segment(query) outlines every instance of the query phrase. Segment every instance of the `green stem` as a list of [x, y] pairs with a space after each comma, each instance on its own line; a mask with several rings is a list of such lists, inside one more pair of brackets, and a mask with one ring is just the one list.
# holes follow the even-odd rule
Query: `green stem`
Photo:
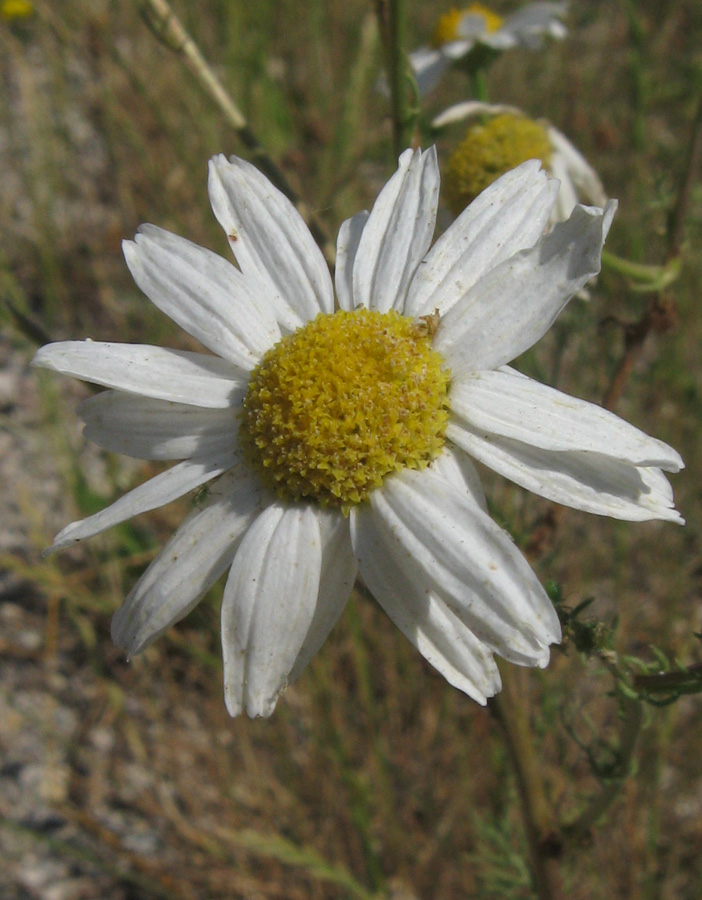
[[347, 750], [342, 731], [337, 727], [332, 710], [333, 703], [329, 689], [329, 681], [318, 682], [318, 699], [326, 731], [324, 735], [325, 744], [336, 759], [340, 775], [348, 794], [348, 812], [360, 843], [372, 894], [382, 894], [386, 889], [386, 882], [381, 862], [375, 850], [372, 835], [372, 801], [369, 789]]
[[489, 103], [488, 96], [487, 76], [485, 68], [478, 68], [473, 73], [473, 82], [475, 99], [484, 103]]
[[663, 693], [675, 691], [682, 693], [699, 693], [702, 689], [702, 664], [694, 664], [682, 670], [649, 674], [639, 674], [633, 676], [632, 681], [634, 689], [647, 691], [651, 693]]
[[702, 158], [702, 89], [698, 88], [697, 107], [687, 148], [684, 168], [676, 200], [669, 219], [667, 232], [668, 244], [667, 259], [676, 259], [680, 254], [684, 237], [685, 224], [693, 187], [699, 170], [699, 165]]
[[602, 250], [602, 263], [603, 267], [622, 275], [646, 289], [660, 291], [674, 282], [678, 277], [680, 270], [680, 262], [679, 257], [672, 258], [666, 265], [657, 265], [637, 263], [618, 256], [608, 251]]
[[557, 860], [562, 846], [559, 832], [546, 797], [545, 788], [533, 739], [528, 706], [519, 688], [521, 673], [513, 667], [506, 667], [502, 670], [503, 690], [490, 703], [490, 708], [501, 727], [505, 745], [515, 776], [521, 802], [523, 820], [531, 858], [531, 869], [534, 888], [539, 900], [564, 900]]
[[376, 6], [379, 22], [385, 45], [390, 95], [394, 156], [398, 157], [406, 147], [410, 146], [413, 116], [410, 112], [408, 97], [408, 66], [405, 51], [406, 19], [405, 0], [378, 0]]
[[[667, 288], [678, 275], [685, 223], [697, 170], [702, 156], [702, 89], [698, 93], [697, 107], [687, 148], [685, 164], [675, 204], [668, 222], [666, 264], [661, 267], [661, 283], [651, 282], [645, 286], [645, 290], [655, 290], [656, 294], [640, 320], [628, 329], [625, 340], [625, 352], [611, 380], [603, 401], [604, 408], [613, 409], [624, 389], [635, 362], [652, 330], [663, 333], [677, 321], [677, 312], [674, 298]], [[621, 269], [622, 261], [612, 254], [603, 253], [603, 265]], [[626, 261], [629, 268], [635, 264]]]
[[614, 780], [608, 780], [600, 792], [592, 798], [578, 818], [563, 829], [564, 835], [571, 840], [587, 835], [610, 806], [618, 795], [632, 769], [634, 753], [643, 722], [643, 707], [640, 701], [628, 698], [620, 693], [621, 713], [624, 723], [619, 742], [618, 761], [618, 777]]
[[631, 38], [630, 62], [632, 79], [632, 109], [633, 113], [632, 128], [632, 143], [636, 150], [644, 150], [646, 142], [646, 105], [647, 93], [645, 57], [645, 43], [644, 30], [635, 0], [627, 0], [626, 4]]

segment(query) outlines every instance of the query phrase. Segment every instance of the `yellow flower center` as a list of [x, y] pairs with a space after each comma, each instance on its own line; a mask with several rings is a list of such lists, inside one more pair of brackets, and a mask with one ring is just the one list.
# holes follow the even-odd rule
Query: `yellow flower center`
[[430, 345], [435, 317], [413, 320], [394, 312], [382, 313], [361, 309], [353, 312], [339, 311], [331, 315], [322, 314], [276, 344], [253, 370], [242, 410], [239, 438], [247, 459], [279, 497], [289, 502], [309, 498], [322, 504], [340, 507], [346, 514], [352, 505], [364, 501], [388, 474], [405, 468], [422, 469], [441, 453], [449, 414], [448, 401], [449, 373], [440, 354]]
[[10, 21], [27, 17], [33, 14], [33, 8], [32, 3], [27, 0], [3, 0], [0, 3], [0, 18]]
[[463, 140], [449, 158], [444, 175], [443, 186], [447, 205], [457, 215], [483, 190], [503, 174], [529, 159], [540, 159], [546, 168], [550, 163], [552, 148], [546, 129], [538, 123], [525, 117], [509, 114], [503, 114], [471, 126]]
[[446, 13], [440, 16], [432, 40], [432, 44], [435, 48], [460, 39], [464, 36], [460, 33], [460, 26], [462, 19], [466, 16], [478, 17], [483, 20], [485, 33], [493, 33], [503, 26], [504, 19], [481, 4], [474, 3], [462, 10], [452, 8]]

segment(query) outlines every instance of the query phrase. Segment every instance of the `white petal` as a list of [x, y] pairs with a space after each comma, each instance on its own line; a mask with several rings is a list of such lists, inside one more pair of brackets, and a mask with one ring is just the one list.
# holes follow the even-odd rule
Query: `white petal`
[[209, 409], [138, 396], [117, 391], [103, 391], [81, 404], [77, 412], [85, 423], [84, 436], [106, 450], [142, 459], [163, 460], [208, 456], [235, 445], [238, 428], [237, 408], [244, 395], [244, 388], [238, 388], [238, 400], [233, 402], [232, 408], [220, 409]]
[[484, 491], [477, 471], [467, 455], [461, 450], [447, 442], [442, 450], [441, 455], [430, 463], [430, 470], [467, 496], [483, 510], [487, 512], [487, 503]]
[[231, 716], [239, 715], [245, 708], [249, 716], [270, 716], [283, 690], [313, 621], [319, 591], [322, 560], [321, 538], [317, 510], [310, 506], [299, 504], [292, 506], [276, 502], [263, 511], [248, 530], [237, 551], [225, 590], [222, 608], [222, 637], [226, 704]]
[[513, 359], [536, 342], [548, 329], [567, 302], [588, 280], [599, 272], [601, 252], [617, 204], [611, 200], [605, 210], [578, 206], [568, 221], [557, 225], [531, 249], [515, 254], [485, 276], [441, 320], [434, 342], [434, 348], [444, 355], [455, 378], [465, 372], [495, 368]]
[[548, 656], [545, 645], [561, 639], [557, 614], [536, 577], [509, 537], [471, 500], [464, 497], [445, 481], [426, 470], [422, 472], [405, 470], [386, 479], [382, 487], [371, 494], [370, 505], [396, 562], [410, 568], [413, 578], [447, 602], [450, 608], [479, 639], [508, 660], [541, 664]]
[[474, 47], [476, 42], [475, 37], [470, 37], [462, 38], [443, 44], [439, 51], [453, 61], [457, 61], [463, 57]]
[[246, 374], [225, 361], [213, 356], [146, 345], [93, 342], [88, 340], [53, 343], [42, 347], [33, 358], [32, 365], [49, 369], [87, 381], [146, 397], [150, 397], [208, 408], [228, 408], [240, 393], [240, 386], [248, 381]]
[[475, 432], [486, 436], [497, 435], [551, 451], [592, 451], [645, 467], [655, 466], [674, 472], [685, 466], [679, 454], [665, 443], [649, 436], [612, 413], [594, 404], [575, 398], [528, 378], [513, 375], [505, 371], [486, 371], [452, 381], [450, 392], [451, 411]]
[[354, 310], [353, 287], [353, 268], [361, 236], [369, 215], [368, 211], [363, 211], [344, 221], [339, 230], [337, 241], [335, 269], [335, 283], [337, 298], [340, 309], [350, 311]]
[[354, 508], [351, 512], [351, 530], [353, 543], [365, 584], [393, 621], [420, 652], [450, 683], [482, 704], [500, 689], [499, 674], [489, 649], [475, 637], [472, 633], [438, 596], [412, 577], [412, 570], [398, 564], [387, 544], [387, 537], [368, 503]]
[[496, 50], [502, 51], [516, 47], [523, 43], [519, 36], [510, 30], [505, 30], [503, 27], [494, 32], [486, 32], [480, 36], [479, 42]]
[[570, 141], [557, 129], [550, 124], [547, 129], [550, 142], [554, 149], [553, 161], [562, 160], [570, 178], [577, 189], [581, 200], [591, 205], [602, 207], [606, 206], [607, 196], [603, 186], [597, 174], [584, 157]]
[[658, 468], [638, 467], [602, 454], [586, 452], [552, 452], [505, 438], [495, 437], [487, 438], [474, 432], [463, 421], [451, 420], [447, 429], [447, 437], [478, 460], [521, 486], [550, 500], [588, 512], [631, 521], [658, 519], [682, 522], [681, 516], [673, 509], [672, 489]]
[[464, 12], [459, 21], [457, 30], [462, 37], [468, 39], [475, 39], [482, 38], [487, 32], [488, 34], [486, 17], [479, 12], [471, 12], [470, 9]]
[[517, 107], [501, 104], [491, 104], [480, 101], [464, 101], [449, 107], [432, 120], [432, 128], [439, 129], [458, 122], [487, 115], [494, 116], [507, 113], [521, 117], [525, 114]]
[[[508, 16], [499, 31], [486, 37], [486, 42], [490, 42], [492, 46], [508, 47], [517, 44], [535, 49], [541, 46], [543, 36], [548, 35], [554, 38], [564, 38], [567, 34], [567, 28], [558, 20], [566, 15], [569, 3], [563, 2], [536, 2], [525, 6]], [[504, 36], [505, 43], [500, 43], [500, 36]], [[511, 43], [506, 41], [511, 37]], [[491, 43], [494, 39], [498, 43]]]
[[437, 49], [422, 47], [410, 53], [408, 59], [416, 79], [419, 96], [423, 97], [435, 87], [451, 64], [451, 57]]
[[563, 157], [559, 153], [553, 152], [550, 162], [550, 169], [552, 176], [560, 182], [560, 186], [556, 203], [551, 216], [551, 224], [566, 221], [570, 216], [577, 205], [579, 200], [575, 187], [572, 181]]
[[123, 242], [125, 258], [136, 283], [155, 305], [210, 350], [244, 370], [252, 369], [269, 347], [280, 339], [280, 332], [271, 309], [260, 303], [239, 271], [223, 258], [185, 239], [152, 225], [142, 225], [133, 242]]
[[386, 184], [376, 200], [362, 233], [358, 247], [353, 272], [353, 303], [385, 313], [393, 308], [402, 311], [408, 287], [421, 261], [429, 248], [435, 225], [439, 185], [439, 176], [436, 151], [433, 146], [426, 152], [406, 150], [400, 157], [398, 170]]
[[487, 273], [519, 251], [531, 247], [539, 240], [548, 221], [557, 195], [558, 184], [541, 171], [539, 161], [531, 160], [503, 175], [477, 197], [437, 241], [418, 270], [409, 292], [404, 312], [409, 316], [429, 315], [437, 309], [442, 316], [455, 306]]
[[264, 501], [257, 484], [241, 464], [217, 481], [210, 490], [207, 506], [194, 510], [148, 567], [113, 618], [112, 635], [114, 642], [125, 649], [131, 657], [140, 652], [168, 628], [188, 613], [230, 565], [241, 537], [259, 512]]
[[330, 274], [323, 256], [302, 218], [289, 200], [261, 173], [249, 163], [234, 156], [228, 161], [222, 154], [210, 160], [208, 188], [213, 211], [226, 233], [235, 256], [243, 273], [259, 280], [266, 288], [266, 300], [273, 304], [279, 322], [290, 331], [321, 312], [331, 313], [333, 309], [333, 293]]
[[196, 461], [187, 460], [177, 464], [129, 492], [105, 509], [85, 519], [69, 524], [57, 535], [47, 553], [53, 552], [95, 535], [139, 514], [165, 505], [221, 474], [232, 466], [236, 460], [236, 451], [231, 449], [209, 459]]
[[322, 561], [318, 599], [313, 618], [306, 636], [288, 678], [289, 683], [295, 681], [305, 667], [323, 645], [344, 609], [355, 583], [357, 567], [351, 544], [348, 519], [336, 512], [329, 510], [318, 510], [318, 515], [322, 545]]

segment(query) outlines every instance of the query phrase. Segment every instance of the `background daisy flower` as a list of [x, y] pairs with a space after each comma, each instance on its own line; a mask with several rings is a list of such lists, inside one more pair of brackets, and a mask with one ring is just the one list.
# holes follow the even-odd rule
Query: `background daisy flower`
[[569, 5], [565, 2], [536, 2], [527, 5], [504, 19], [483, 5], [475, 3], [462, 10], [453, 8], [439, 18], [431, 45], [421, 47], [409, 54], [409, 60], [415, 75], [420, 95], [424, 95], [434, 88], [447, 69], [455, 62], [465, 57], [479, 44], [500, 51], [519, 46], [535, 49], [540, 48], [546, 36], [562, 39], [568, 32], [561, 20], [565, 15]]
[[50, 549], [60, 549], [212, 481], [207, 500], [199, 503], [140, 579], [113, 620], [113, 639], [134, 655], [189, 612], [219, 576], [229, 569], [222, 606], [222, 637], [226, 704], [230, 714], [271, 715], [280, 694], [321, 647], [345, 605], [358, 574], [411, 643], [454, 685], [482, 704], [501, 687], [494, 654], [520, 665], [547, 665], [550, 644], [561, 639], [557, 615], [539, 581], [508, 535], [490, 517], [471, 456], [545, 498], [621, 520], [679, 519], [664, 472], [683, 466], [677, 452], [602, 409], [539, 384], [505, 365], [540, 338], [572, 295], [599, 270], [601, 250], [615, 209], [576, 207], [569, 219], [544, 236], [559, 188], [533, 160], [506, 174], [480, 195], [432, 247], [440, 180], [434, 147], [427, 152], [407, 150], [373, 206], [340, 226], [334, 287], [321, 253], [293, 205], [260, 173], [243, 159], [216, 157], [210, 163], [209, 198], [240, 266], [152, 225], [143, 226], [124, 252], [135, 281], [156, 305], [203, 344], [212, 354], [88, 341], [50, 344], [40, 350], [33, 363], [110, 388], [82, 405], [87, 437], [105, 448], [143, 458], [181, 460], [98, 514], [64, 528]]
[[34, 14], [34, 8], [32, 4], [29, 0], [3, 0], [0, 3], [0, 19], [10, 21], [26, 18]]
[[432, 121], [432, 127], [439, 129], [461, 121], [469, 121], [469, 127], [465, 137], [453, 152], [447, 164], [444, 183], [447, 203], [455, 214], [459, 213], [486, 187], [502, 174], [530, 158], [538, 158], [551, 175], [561, 183], [551, 217], [551, 224], [566, 220], [578, 202], [601, 207], [607, 204], [607, 196], [597, 173], [572, 143], [547, 120], [532, 120], [519, 108], [507, 105], [468, 101], [450, 106]]

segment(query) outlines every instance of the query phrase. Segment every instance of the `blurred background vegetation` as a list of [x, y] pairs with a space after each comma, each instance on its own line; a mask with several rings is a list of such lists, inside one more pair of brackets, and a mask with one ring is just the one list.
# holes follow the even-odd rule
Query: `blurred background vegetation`
[[[106, 504], [157, 469], [85, 446], [73, 410], [90, 387], [28, 370], [39, 342], [86, 337], [191, 348], [191, 340], [149, 304], [132, 283], [119, 244], [147, 220], [226, 254], [225, 240], [206, 202], [206, 161], [215, 152], [246, 154], [246, 149], [135, 0], [36, 1], [32, 16], [0, 20], [0, 382], [2, 493], [0, 501], [0, 851], [0, 891], [8, 900], [209, 900], [213, 898], [437, 898], [532, 898], [528, 847], [509, 755], [496, 717], [443, 683], [368, 598], [355, 597], [321, 653], [267, 721], [229, 720], [222, 699], [217, 590], [143, 656], [129, 662], [109, 643], [109, 616], [184, 513], [188, 500], [140, 518], [57, 557], [39, 558], [59, 527]], [[686, 525], [618, 523], [555, 507], [487, 475], [491, 510], [516, 538], [564, 611], [568, 638], [546, 671], [518, 671], [508, 696], [530, 728], [554, 830], [549, 855], [568, 899], [697, 900], [702, 890], [702, 712], [698, 698], [685, 696], [685, 672], [658, 690], [657, 673], [700, 664], [700, 496], [702, 199], [697, 167], [687, 204], [681, 277], [662, 295], [634, 291], [622, 276], [605, 271], [588, 302], [574, 300], [548, 336], [519, 363], [523, 370], [578, 396], [601, 402], [622, 360], [631, 325], [663, 308], [635, 357], [615, 411], [680, 450], [689, 467], [673, 482]], [[503, 55], [489, 71], [489, 97], [551, 119], [589, 159], [620, 206], [607, 248], [636, 262], [660, 265], [668, 255], [669, 221], [681, 188], [702, 85], [702, 6], [695, 0], [572, 0], [568, 38], [537, 52], [515, 50]], [[394, 168], [387, 100], [374, 87], [383, 58], [371, 5], [363, 0], [172, 1], [175, 10], [279, 167], [329, 231], [371, 201]], [[427, 124], [438, 111], [466, 96], [466, 78], [453, 71], [428, 100], [419, 123], [423, 144], [433, 141]], [[408, 45], [424, 44], [445, 4], [408, 3]], [[494, 8], [509, 13], [519, 4], [501, 1]], [[452, 149], [441, 135], [440, 157]]]

